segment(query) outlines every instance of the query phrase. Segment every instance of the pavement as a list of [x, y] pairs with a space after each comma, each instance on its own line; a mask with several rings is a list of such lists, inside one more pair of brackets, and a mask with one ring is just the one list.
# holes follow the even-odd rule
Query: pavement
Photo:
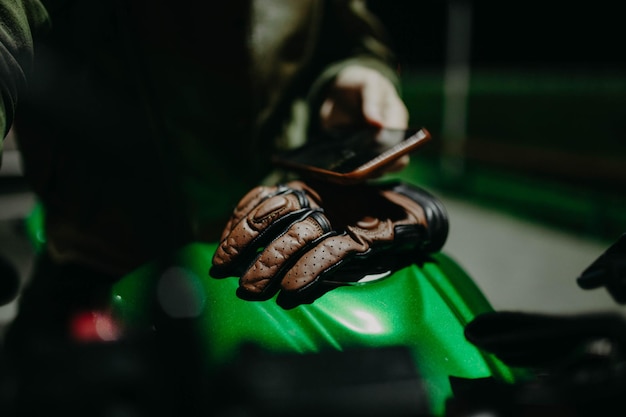
[[624, 307], [616, 303], [604, 288], [585, 290], [578, 287], [575, 279], [608, 248], [609, 243], [582, 237], [567, 231], [537, 223], [449, 196], [440, 195], [449, 212], [451, 226], [449, 237], [443, 249], [472, 277], [496, 310], [521, 311], [560, 314], [569, 314], [608, 311], [624, 312]]

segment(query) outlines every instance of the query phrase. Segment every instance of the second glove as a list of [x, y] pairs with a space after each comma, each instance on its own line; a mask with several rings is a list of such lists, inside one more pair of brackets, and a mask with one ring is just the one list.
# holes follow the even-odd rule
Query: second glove
[[448, 218], [442, 203], [423, 189], [400, 182], [345, 186], [322, 183], [316, 184], [293, 181], [283, 185], [255, 187], [240, 201], [226, 227], [214, 256], [210, 274], [216, 278], [235, 276], [240, 277], [238, 295], [244, 299], [259, 300], [270, 298], [280, 289], [283, 296], [305, 298], [320, 291], [318, 285], [324, 282], [343, 283], [354, 282], [366, 275], [391, 271], [415, 261], [418, 255], [440, 250], [448, 235]]

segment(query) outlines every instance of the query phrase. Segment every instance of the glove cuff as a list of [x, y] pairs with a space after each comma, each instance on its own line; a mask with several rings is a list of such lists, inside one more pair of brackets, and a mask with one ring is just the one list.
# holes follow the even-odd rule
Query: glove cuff
[[410, 198], [422, 207], [426, 220], [426, 232], [427, 236], [422, 247], [423, 252], [433, 253], [441, 250], [447, 239], [449, 231], [449, 217], [444, 205], [440, 200], [425, 190], [403, 182], [399, 182], [394, 184], [391, 188], [392, 191]]

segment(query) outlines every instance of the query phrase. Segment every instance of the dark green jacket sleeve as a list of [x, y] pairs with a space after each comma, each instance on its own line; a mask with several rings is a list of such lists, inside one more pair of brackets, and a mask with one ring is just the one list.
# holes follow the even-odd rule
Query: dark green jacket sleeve
[[400, 92], [400, 81], [396, 72], [397, 58], [391, 47], [391, 39], [385, 27], [368, 8], [365, 0], [327, 0], [324, 22], [320, 36], [320, 46], [321, 54], [324, 64], [323, 70], [313, 82], [308, 95], [309, 110], [317, 110], [323, 99], [325, 88], [343, 68], [352, 65], [365, 66], [376, 70], [389, 79]]
[[[43, 28], [48, 24], [48, 18], [45, 9], [38, 0], [0, 0], [0, 131], [2, 139], [6, 136], [11, 126], [20, 91], [25, 87], [27, 75], [30, 69], [33, 52], [33, 32]], [[0, 144], [0, 164], [2, 148]]]

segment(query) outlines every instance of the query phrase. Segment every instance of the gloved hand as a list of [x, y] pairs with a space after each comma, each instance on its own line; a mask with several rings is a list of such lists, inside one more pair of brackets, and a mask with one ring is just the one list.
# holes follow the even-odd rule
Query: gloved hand
[[269, 299], [280, 289], [279, 298], [308, 302], [329, 289], [321, 283], [351, 283], [367, 275], [392, 271], [416, 261], [418, 255], [438, 251], [447, 239], [448, 221], [446, 212], [440, 201], [422, 189], [400, 182], [344, 186], [326, 183], [306, 184], [300, 181], [293, 181], [283, 185], [256, 187], [243, 197], [236, 208], [222, 235], [220, 244], [215, 253], [210, 274], [215, 278], [240, 276], [238, 294], [241, 298], [252, 300]]

